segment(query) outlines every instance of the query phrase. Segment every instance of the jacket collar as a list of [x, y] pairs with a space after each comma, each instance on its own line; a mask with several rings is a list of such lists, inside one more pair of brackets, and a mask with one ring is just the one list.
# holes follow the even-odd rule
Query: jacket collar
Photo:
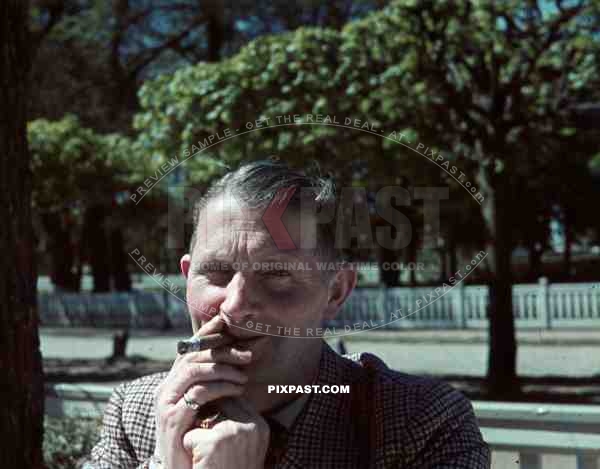
[[311, 394], [306, 394], [302, 394], [291, 402], [286, 405], [276, 412], [269, 412], [269, 417], [275, 420], [290, 432], [293, 425], [299, 415], [306, 404]]

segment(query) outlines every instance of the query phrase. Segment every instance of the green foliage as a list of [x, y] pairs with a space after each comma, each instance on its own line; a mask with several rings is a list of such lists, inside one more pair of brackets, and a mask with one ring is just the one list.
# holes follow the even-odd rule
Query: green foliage
[[112, 12], [110, 4], [101, 0], [87, 0], [78, 8], [66, 4], [67, 15], [66, 13], [51, 31], [49, 39], [68, 42], [75, 41], [89, 46], [96, 47], [100, 44], [109, 44], [111, 37], [111, 30], [106, 26], [110, 24]]
[[101, 419], [79, 418], [55, 418], [46, 416], [44, 422], [44, 440], [43, 447], [44, 461], [46, 469], [71, 469], [77, 466], [78, 461], [90, 454], [92, 448], [99, 438], [101, 427]]
[[284, 0], [238, 0], [234, 2], [186, 0], [138, 0], [134, 1], [78, 0], [42, 0], [32, 2], [31, 15], [32, 48], [35, 55], [30, 104], [32, 118], [60, 119], [65, 113], [76, 113], [86, 125], [102, 131], [130, 131], [131, 118], [138, 109], [137, 90], [144, 81], [161, 73], [172, 73], [180, 67], [202, 61], [214, 61], [235, 53], [250, 40], [272, 31], [291, 31], [303, 26], [339, 28], [349, 20], [360, 17], [386, 4], [389, 0], [348, 0], [326, 3], [310, 0], [295, 2]]
[[597, 153], [590, 161], [590, 167], [596, 170], [600, 170], [600, 153]]
[[[295, 125], [275, 119], [282, 115], [320, 114], [367, 121], [387, 132], [394, 130], [441, 152], [470, 177], [490, 173], [492, 177], [508, 175], [513, 184], [537, 178], [535, 186], [542, 188], [549, 172], [559, 169], [562, 149], [576, 145], [579, 159], [590, 149], [585, 135], [573, 126], [566, 110], [577, 99], [598, 97], [599, 87], [594, 86], [600, 64], [600, 45], [591, 23], [582, 22], [583, 15], [598, 15], [600, 3], [594, 0], [582, 11], [570, 6], [560, 10], [509, 0], [499, 3], [488, 0], [419, 2], [398, 0], [385, 9], [348, 24], [340, 30], [302, 27], [292, 32], [262, 36], [246, 45], [235, 55], [216, 63], [201, 62], [146, 82], [139, 92], [140, 111], [133, 122], [138, 135], [132, 140], [116, 136], [97, 136], [70, 118], [54, 123], [39, 121], [29, 128], [45, 137], [30, 136], [40, 169], [36, 174], [61, 174], [51, 182], [38, 175], [36, 187], [46, 189], [36, 196], [37, 201], [81, 197], [80, 189], [102, 191], [95, 182], [103, 178], [105, 188], [134, 171], [133, 180], [153, 173], [153, 169], [174, 158], [183, 159], [191, 183], [205, 183], [238, 162], [276, 154], [301, 166], [306, 159], [314, 159], [338, 176], [349, 177], [352, 160], [368, 161], [369, 177], [383, 183], [394, 182], [399, 174], [407, 176], [414, 186], [438, 180], [429, 161], [399, 144], [356, 129], [323, 125]], [[223, 137], [227, 128], [232, 136], [220, 142], [215, 136]]]
[[[248, 44], [238, 55], [217, 64], [203, 63], [180, 70], [171, 77], [164, 76], [143, 86], [140, 92], [140, 101], [144, 111], [136, 116], [134, 126], [140, 133], [141, 145], [164, 159], [176, 152], [183, 153], [193, 145], [228, 128], [234, 133], [244, 133], [201, 153], [188, 161], [188, 170], [193, 181], [208, 180], [215, 172], [207, 170], [211, 160], [217, 159], [232, 163], [259, 155], [293, 153], [298, 161], [312, 153], [319, 142], [332, 139], [337, 132], [323, 127], [295, 126], [276, 121], [275, 116], [281, 115], [323, 112], [331, 113], [332, 98], [336, 93], [336, 82], [330, 79], [335, 73], [339, 39], [338, 33], [332, 30], [312, 28], [301, 28], [295, 32], [274, 36], [264, 36]], [[249, 131], [245, 124], [271, 119], [269, 130]]]
[[33, 204], [35, 208], [48, 209], [62, 206], [66, 203], [111, 197], [114, 191], [126, 188], [143, 177], [144, 172], [149, 172], [151, 161], [143, 155], [136, 142], [118, 134], [100, 135], [82, 126], [75, 116], [69, 115], [59, 121], [36, 120], [29, 123], [28, 128], [29, 146], [32, 158], [33, 181]]
[[[473, 2], [459, 1], [419, 2], [397, 1], [384, 10], [348, 24], [342, 31], [317, 28], [301, 28], [291, 33], [264, 36], [248, 44], [235, 56], [216, 64], [201, 63], [145, 84], [140, 93], [142, 108], [134, 123], [146, 148], [163, 156], [187, 150], [191, 145], [226, 128], [243, 131], [244, 124], [285, 114], [319, 113], [357, 118], [391, 129], [410, 129], [419, 139], [446, 149], [451, 154], [462, 154], [484, 163], [484, 156], [473, 151], [479, 141], [487, 151], [513, 147], [526, 131], [536, 142], [556, 135], [570, 136], [558, 106], [564, 96], [574, 96], [579, 89], [588, 87], [598, 66], [598, 41], [591, 41], [581, 27], [577, 27], [577, 13], [570, 17], [557, 11], [538, 15], [519, 2], [506, 0], [501, 7], [490, 1]], [[373, 163], [396, 158], [404, 152], [395, 145], [386, 143], [382, 152], [375, 140], [353, 130], [314, 125], [272, 127], [267, 130], [248, 132], [202, 152], [194, 159], [222, 159], [229, 163], [275, 153], [300, 161], [311, 156], [325, 163], [366, 157]], [[192, 169], [192, 179], [211, 177], [199, 167]]]

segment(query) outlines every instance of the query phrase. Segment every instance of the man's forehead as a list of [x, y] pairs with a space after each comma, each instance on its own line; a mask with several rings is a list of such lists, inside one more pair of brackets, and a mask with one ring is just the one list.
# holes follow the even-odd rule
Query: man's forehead
[[[273, 255], [286, 256], [292, 255], [300, 256], [313, 253], [308, 249], [301, 249], [301, 239], [312, 239], [316, 234], [316, 219], [312, 213], [303, 213], [294, 207], [288, 206], [283, 213], [273, 219], [272, 214], [266, 214], [266, 208], [251, 208], [244, 206], [234, 197], [220, 195], [207, 203], [197, 225], [197, 243], [209, 251], [217, 251], [221, 245], [228, 249], [231, 244], [238, 244], [251, 245], [252, 249], [272, 249]], [[283, 243], [287, 247], [280, 249], [282, 241], [289, 241]], [[291, 238], [293, 246], [289, 242]]]
[[302, 248], [299, 239], [294, 239], [296, 247], [289, 249], [280, 249], [271, 234], [262, 225], [260, 230], [255, 231], [236, 229], [237, 227], [223, 225], [218, 228], [197, 237], [193, 253], [194, 258], [203, 260], [208, 259], [233, 260], [239, 258], [249, 258], [255, 260], [306, 260], [314, 255], [314, 249]]
[[249, 207], [245, 204], [240, 195], [237, 195], [230, 191], [214, 196], [208, 201], [203, 210], [203, 215], [209, 218], [214, 217], [231, 219], [237, 221], [245, 221], [252, 222], [261, 217], [264, 212], [264, 208], [255, 208]]
[[[303, 258], [303, 257], [308, 254], [299, 249], [289, 250], [282, 251], [276, 248], [265, 247], [250, 250], [250, 254], [253, 258], [263, 260], [298, 260]], [[226, 260], [239, 254], [223, 247], [219, 248], [203, 248], [200, 246], [196, 246], [194, 253], [194, 259], [201, 260], [208, 260], [212, 259], [219, 260]]]
[[235, 247], [240, 248], [256, 250], [278, 250], [270, 234], [266, 229], [262, 220], [239, 220], [231, 222], [223, 220], [206, 219], [203, 224], [202, 220], [197, 228], [197, 235], [196, 244], [194, 248], [194, 252], [218, 253], [227, 252]]
[[[265, 227], [262, 219], [268, 210], [267, 206], [263, 206], [254, 208], [246, 205], [240, 195], [235, 195], [231, 192], [226, 192], [210, 199], [202, 210], [202, 218], [225, 220], [229, 222], [244, 224], [250, 226], [256, 226]], [[310, 223], [314, 223], [316, 219], [315, 215], [308, 209], [304, 210], [300, 210], [300, 208], [289, 205], [285, 209], [281, 215], [281, 219], [285, 224], [289, 223], [293, 224], [302, 220], [303, 224]], [[275, 201], [274, 206], [279, 206]]]

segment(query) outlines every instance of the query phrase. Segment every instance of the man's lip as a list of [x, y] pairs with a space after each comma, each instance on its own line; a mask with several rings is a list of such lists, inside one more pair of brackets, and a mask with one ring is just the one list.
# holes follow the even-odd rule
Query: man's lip
[[233, 333], [230, 331], [224, 331], [225, 334], [233, 338], [235, 342], [241, 342], [251, 340], [262, 337], [266, 336], [263, 334], [241, 335], [237, 335]]
[[237, 349], [245, 350], [250, 348], [256, 344], [262, 339], [266, 338], [268, 336], [261, 335], [257, 336], [253, 336], [246, 338], [236, 338], [232, 346]]

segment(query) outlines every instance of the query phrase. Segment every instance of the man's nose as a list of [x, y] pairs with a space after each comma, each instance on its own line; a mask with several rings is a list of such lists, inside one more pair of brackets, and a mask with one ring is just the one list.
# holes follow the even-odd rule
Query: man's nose
[[242, 272], [236, 272], [226, 288], [226, 296], [220, 308], [223, 314], [235, 322], [245, 322], [255, 317], [255, 301], [252, 294], [252, 281]]

